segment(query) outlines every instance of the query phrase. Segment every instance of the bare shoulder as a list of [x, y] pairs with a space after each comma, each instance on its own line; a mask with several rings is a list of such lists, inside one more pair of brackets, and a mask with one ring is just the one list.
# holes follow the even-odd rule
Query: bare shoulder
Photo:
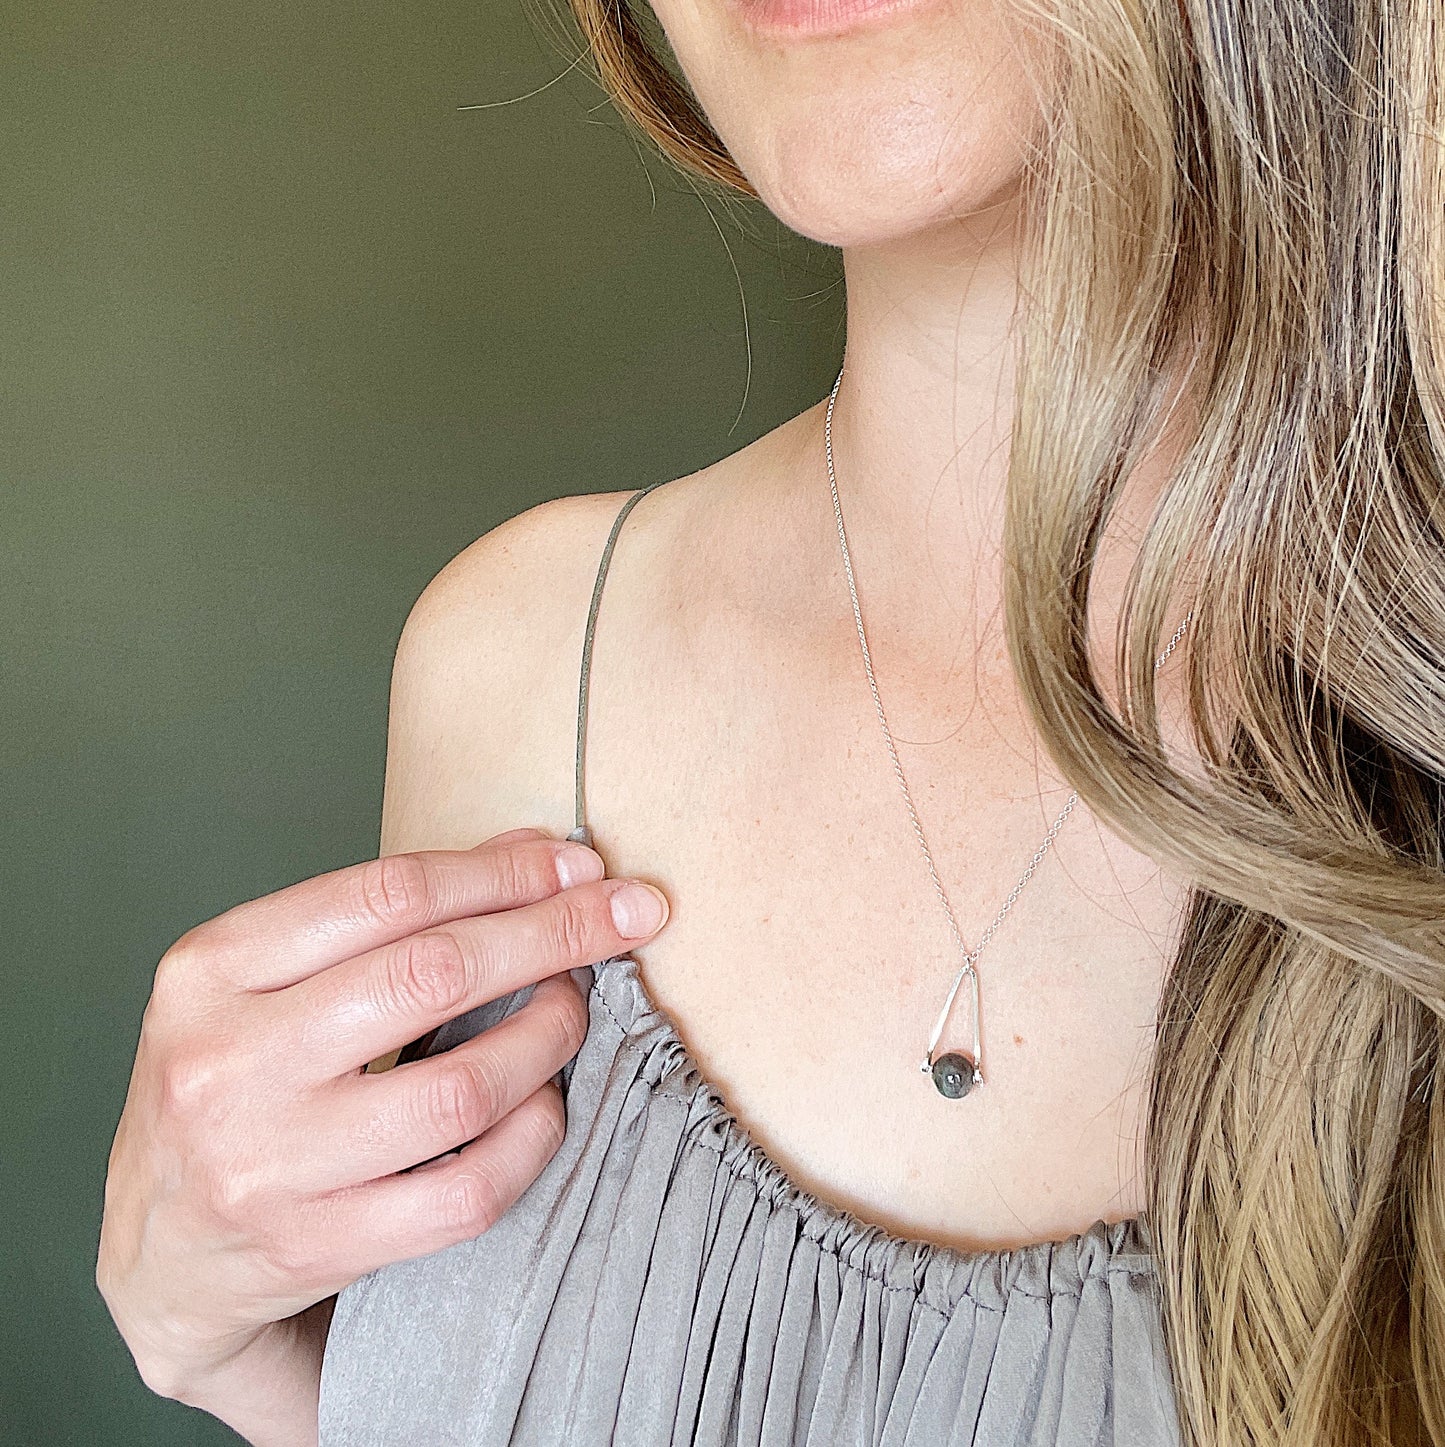
[[464, 548], [431, 579], [408, 613], [395, 653], [391, 683], [381, 853], [428, 848], [468, 848], [502, 830], [535, 824], [561, 836], [572, 827], [572, 762], [581, 644], [598, 563], [613, 521], [632, 490], [556, 497], [509, 518]]
[[[581, 651], [593, 586], [612, 524], [638, 488], [567, 496], [541, 503], [503, 522], [462, 550], [428, 583], [408, 614], [396, 651], [391, 688], [380, 852], [470, 847], [504, 830], [533, 824], [561, 836], [575, 826], [574, 765]], [[713, 464], [667, 482], [631, 512], [609, 571], [603, 610], [636, 657], [650, 657], [687, 632], [688, 620], [711, 605], [704, 591], [706, 579], [744, 579], [758, 570], [741, 566], [744, 552], [765, 529], [735, 518], [741, 504], [780, 471], [773, 458], [784, 456], [797, 422], [779, 428]]]

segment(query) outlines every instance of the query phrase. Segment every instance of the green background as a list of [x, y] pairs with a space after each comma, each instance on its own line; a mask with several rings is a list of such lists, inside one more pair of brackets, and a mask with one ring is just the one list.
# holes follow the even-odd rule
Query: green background
[[236, 1442], [207, 1416], [144, 1389], [92, 1283], [104, 1171], [156, 959], [183, 930], [239, 901], [376, 853], [391, 655], [410, 604], [446, 559], [506, 517], [552, 495], [629, 487], [692, 470], [739, 447], [826, 394], [842, 351], [838, 254], [795, 238], [758, 206], [710, 202], [634, 140], [593, 83], [522, 6], [433, 1], [116, 0], [7, 2], [0, 58], [0, 469], [4, 859], [0, 906], [6, 1036], [0, 1177], [0, 1440], [10, 1445]]

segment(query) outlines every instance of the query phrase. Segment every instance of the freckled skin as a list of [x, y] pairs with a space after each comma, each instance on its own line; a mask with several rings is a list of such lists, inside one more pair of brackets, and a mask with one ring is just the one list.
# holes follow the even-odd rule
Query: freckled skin
[[[823, 399], [754, 443], [671, 485], [632, 518], [612, 581], [589, 745], [610, 871], [658, 881], [675, 907], [670, 927], [638, 952], [648, 987], [753, 1134], [801, 1184], [894, 1230], [976, 1250], [1059, 1236], [1139, 1206], [1140, 1062], [1158, 1006], [1156, 950], [1178, 901], [1139, 893], [1157, 866], [1076, 820], [986, 959], [981, 1044], [990, 1087], [947, 1097], [917, 1064], [957, 960], [930, 901], [868, 709], [826, 488]], [[998, 629], [999, 530], [1010, 433], [1015, 270], [1026, 153], [1051, 139], [1056, 87], [1051, 43], [998, 0], [923, 0], [877, 8], [875, 20], [787, 41], [760, 35], [736, 0], [649, 0], [683, 73], [714, 129], [767, 208], [790, 229], [844, 251], [850, 378], [838, 400], [851, 540], [860, 550], [872, 645], [882, 645], [889, 716], [910, 743], [908, 782], [926, 816], [929, 842], [965, 932], [987, 921], [1046, 828], [1061, 781], [1034, 802], [1045, 781]], [[1107, 637], [1129, 557], [1127, 547], [1103, 559], [1101, 637]], [[966, 997], [938, 1044], [946, 1052], [971, 1038]], [[645, 725], [621, 700], [646, 691]], [[1046, 1042], [1023, 1061], [1025, 1024]], [[820, 742], [779, 766], [802, 738]]]

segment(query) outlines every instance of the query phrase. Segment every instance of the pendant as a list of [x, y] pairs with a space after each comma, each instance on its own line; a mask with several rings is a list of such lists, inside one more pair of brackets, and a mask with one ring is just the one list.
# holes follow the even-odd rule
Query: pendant
[[982, 1076], [975, 1061], [965, 1053], [951, 1052], [945, 1054], [932, 1064], [931, 1073], [932, 1080], [940, 1094], [949, 1099], [955, 1099], [965, 1097], [975, 1085], [982, 1083]]
[[[937, 1091], [947, 1099], [960, 1099], [968, 1095], [974, 1087], [985, 1083], [978, 1063], [980, 1054], [979, 1023], [980, 1004], [978, 979], [970, 956], [956, 976], [930, 1038], [926, 1056], [919, 1069], [929, 1074]], [[951, 1051], [933, 1060], [933, 1050], [946, 1023], [959, 987], [966, 974], [970, 979], [972, 990], [973, 1049], [972, 1054], [960, 1051]]]

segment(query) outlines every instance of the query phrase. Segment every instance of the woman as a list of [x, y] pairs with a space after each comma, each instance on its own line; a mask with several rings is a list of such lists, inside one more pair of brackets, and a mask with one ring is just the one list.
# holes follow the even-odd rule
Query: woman
[[[410, 616], [396, 664], [381, 866], [306, 883], [199, 927], [163, 962], [113, 1167], [100, 1282], [149, 1382], [221, 1415], [260, 1444], [312, 1442], [321, 1442], [1445, 1443], [1445, 1111], [1434, 1089], [1445, 1000], [1441, 817], [1445, 709], [1441, 382], [1444, 27], [1431, 3], [1057, 0], [1011, 8], [933, 0], [654, 0], [687, 90], [625, 7], [572, 0], [603, 77], [624, 111], [691, 174], [759, 196], [790, 227], [843, 250], [848, 354], [830, 397], [727, 459], [661, 488], [554, 501], [500, 526], [443, 569]], [[596, 854], [614, 875], [658, 878], [677, 915], [616, 928]], [[552, 873], [560, 844], [533, 831], [464, 845], [528, 817], [597, 847], [581, 884]], [[417, 1058], [375, 1077], [348, 1072], [415, 1036]], [[592, 963], [585, 1021], [564, 967]]]

